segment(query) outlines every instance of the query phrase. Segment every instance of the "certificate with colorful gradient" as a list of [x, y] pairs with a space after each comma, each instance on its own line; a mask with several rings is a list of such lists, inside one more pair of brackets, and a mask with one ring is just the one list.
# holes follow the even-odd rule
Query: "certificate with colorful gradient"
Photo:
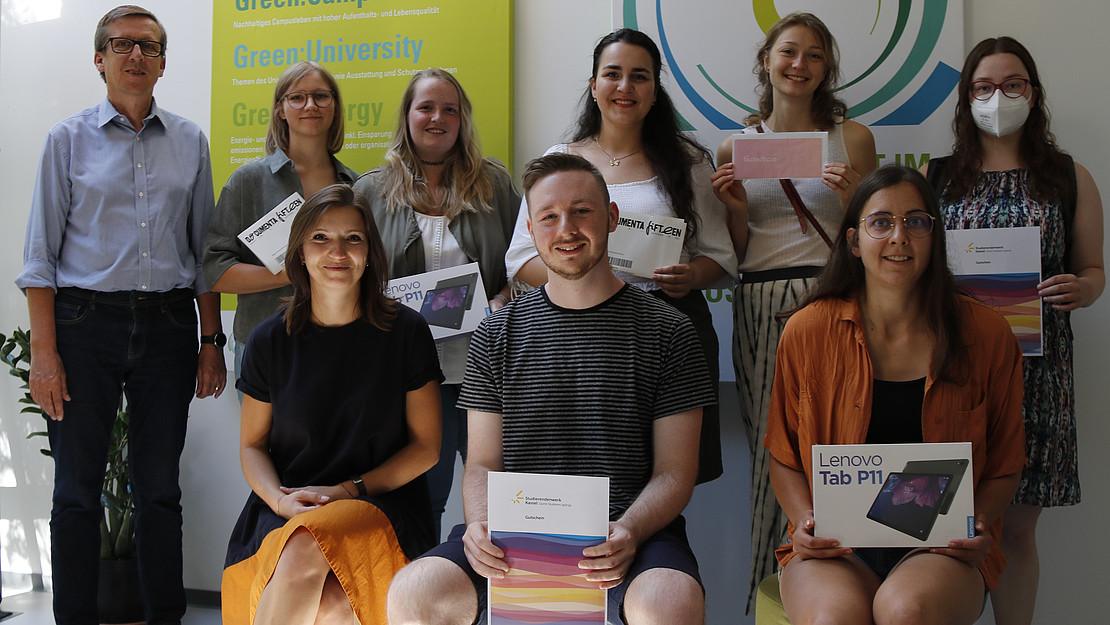
[[608, 532], [608, 478], [523, 473], [489, 472], [488, 477], [488, 526], [492, 542], [502, 549], [510, 569], [505, 578], [489, 580], [489, 625], [604, 625], [606, 621], [606, 592], [585, 578], [586, 571], [578, 567], [584, 548], [605, 542]]
[[1041, 280], [1040, 227], [1001, 228], [950, 230], [946, 232], [950, 264], [958, 286], [992, 307], [1006, 318], [1021, 346], [1024, 356], [1042, 356], [1042, 306], [1037, 287]]

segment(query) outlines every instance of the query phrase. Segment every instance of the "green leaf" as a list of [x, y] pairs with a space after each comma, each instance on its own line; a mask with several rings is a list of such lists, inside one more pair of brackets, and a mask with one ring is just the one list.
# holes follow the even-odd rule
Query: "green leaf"
[[100, 559], [105, 560], [114, 559], [112, 551], [113, 543], [110, 538], [106, 522], [102, 518], [100, 525]]

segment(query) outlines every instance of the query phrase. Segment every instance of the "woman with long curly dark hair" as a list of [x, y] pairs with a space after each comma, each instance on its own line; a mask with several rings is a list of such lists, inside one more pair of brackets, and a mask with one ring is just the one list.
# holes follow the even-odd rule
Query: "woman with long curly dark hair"
[[1076, 504], [1080, 499], [1078, 472], [1070, 311], [1093, 304], [1104, 288], [1102, 203], [1092, 175], [1058, 147], [1050, 129], [1045, 89], [1029, 50], [1011, 37], [988, 38], [975, 46], [966, 59], [957, 88], [958, 100], [953, 125], [955, 140], [952, 156], [931, 161], [923, 167], [941, 198], [945, 229], [1040, 226], [1041, 250], [1042, 354], [1024, 358], [1026, 450], [1026, 465], [1016, 497], [1006, 512], [1001, 547], [1010, 564], [991, 596], [997, 624], [1016, 625], [1032, 623], [1039, 567], [1035, 537], [1037, 520], [1043, 507]]
[[[570, 142], [552, 146], [546, 153], [572, 153], [586, 158], [602, 173], [611, 197], [621, 213], [677, 217], [685, 220], [687, 229], [679, 263], [656, 268], [651, 279], [614, 269], [619, 277], [673, 305], [693, 321], [714, 380], [719, 379], [718, 341], [702, 288], [728, 288], [736, 275], [736, 259], [729, 239], [724, 208], [711, 191], [710, 177], [713, 170], [709, 152], [680, 130], [677, 113], [660, 77], [663, 67], [659, 49], [647, 34], [623, 27], [601, 38], [594, 48], [592, 74], [581, 100], [579, 114]], [[524, 285], [537, 286], [546, 280], [546, 272], [526, 229], [527, 206], [522, 206], [506, 261], [509, 276]], [[704, 409], [698, 482], [713, 480], [722, 473], [719, 416], [716, 405]]]

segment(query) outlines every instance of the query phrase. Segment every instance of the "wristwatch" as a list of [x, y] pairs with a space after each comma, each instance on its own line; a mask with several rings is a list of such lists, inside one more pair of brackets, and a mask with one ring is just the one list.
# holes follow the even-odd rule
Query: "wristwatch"
[[367, 496], [368, 492], [367, 491], [361, 475], [355, 474], [350, 478], [357, 490], [360, 496]]
[[227, 338], [225, 334], [219, 331], [218, 333], [210, 335], [200, 335], [200, 345], [210, 344], [222, 349], [227, 344]]

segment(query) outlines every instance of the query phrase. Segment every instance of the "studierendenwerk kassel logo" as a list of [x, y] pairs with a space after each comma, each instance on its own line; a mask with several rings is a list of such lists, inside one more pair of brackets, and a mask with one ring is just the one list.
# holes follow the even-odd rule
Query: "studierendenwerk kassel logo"
[[[841, 77], [840, 96], [850, 104], [850, 116], [872, 126], [913, 126], [921, 123], [940, 106], [958, 83], [959, 69], [940, 59], [946, 51], [938, 48], [949, 11], [962, 11], [962, 2], [894, 0], [838, 0], [834, 2], [779, 2], [791, 10], [809, 10], [821, 17], [837, 39], [841, 55]], [[676, 0], [619, 0], [619, 19], [624, 25], [656, 35], [674, 84], [702, 117], [718, 130], [742, 128], [742, 120], [758, 108], [753, 90], [755, 79], [751, 72], [756, 44], [781, 17], [774, 0], [754, 0], [749, 3]], [[960, 64], [963, 50], [958, 48], [948, 54], [951, 63]], [[687, 130], [695, 127], [684, 119]]]

